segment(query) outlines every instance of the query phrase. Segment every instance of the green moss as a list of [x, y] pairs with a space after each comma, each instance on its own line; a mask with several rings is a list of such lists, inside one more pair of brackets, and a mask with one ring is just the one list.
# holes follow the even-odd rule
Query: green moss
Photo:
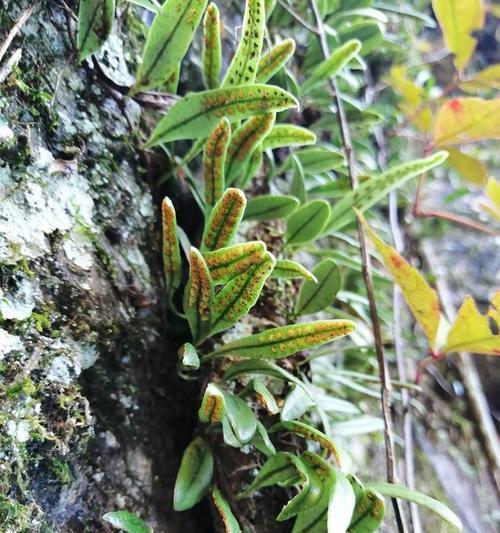
[[55, 474], [62, 485], [68, 485], [71, 481], [72, 477], [71, 472], [69, 465], [65, 462], [57, 458], [53, 458], [50, 467], [51, 471]]
[[8, 531], [8, 527], [15, 531], [22, 531], [30, 525], [31, 509], [27, 506], [22, 504], [17, 501], [12, 499], [7, 496], [0, 494], [0, 523], [4, 529], [4, 531]]
[[37, 393], [37, 388], [34, 382], [28, 377], [16, 382], [8, 387], [6, 393], [7, 398], [14, 398], [22, 395], [27, 396], [32, 396]]

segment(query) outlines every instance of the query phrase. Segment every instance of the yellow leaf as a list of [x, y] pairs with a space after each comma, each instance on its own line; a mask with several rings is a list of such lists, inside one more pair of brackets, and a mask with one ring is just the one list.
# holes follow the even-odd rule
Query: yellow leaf
[[462, 97], [448, 100], [444, 103], [438, 112], [434, 127], [434, 144], [439, 147], [491, 139], [500, 139], [500, 98], [489, 100], [473, 97]]
[[467, 92], [474, 92], [483, 91], [486, 89], [495, 89], [500, 90], [500, 64], [495, 64], [475, 74], [472, 78], [463, 81], [459, 84], [459, 88]]
[[400, 288], [407, 303], [413, 315], [424, 331], [431, 347], [433, 349], [435, 343], [440, 321], [440, 312], [438, 296], [435, 290], [431, 288], [421, 274], [396, 252], [396, 250], [383, 242], [370, 227], [360, 212], [356, 211], [358, 217], [366, 229], [372, 241], [382, 257], [384, 264], [393, 276], [394, 280]]
[[494, 218], [500, 221], [500, 182], [496, 181], [494, 178], [490, 177], [485, 187], [484, 192], [487, 198], [488, 203], [480, 203], [480, 207], [486, 212]]
[[461, 177], [469, 182], [479, 186], [484, 186], [487, 182], [489, 174], [488, 170], [484, 164], [476, 157], [466, 154], [457, 149], [450, 148], [447, 150], [449, 154], [448, 161], [450, 165]]
[[[481, 315], [477, 309], [474, 300], [468, 295], [459, 310], [454, 322], [448, 334], [446, 345], [443, 350], [445, 352], [457, 352], [462, 351], [493, 355], [500, 355], [500, 336], [498, 332], [500, 325], [500, 291], [497, 291], [493, 299], [487, 315]], [[497, 324], [494, 332], [490, 326], [490, 319], [493, 324]]]
[[484, 12], [481, 0], [433, 0], [432, 5], [442, 31], [447, 48], [455, 55], [454, 62], [457, 70], [461, 71], [468, 63], [475, 49], [477, 43], [476, 39], [472, 36], [473, 32], [482, 28], [484, 23]]

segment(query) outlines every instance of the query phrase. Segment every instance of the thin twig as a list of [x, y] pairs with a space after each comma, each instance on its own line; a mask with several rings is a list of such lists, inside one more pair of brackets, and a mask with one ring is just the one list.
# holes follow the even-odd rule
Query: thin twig
[[13, 40], [20, 31], [22, 27], [27, 21], [38, 6], [39, 2], [36, 2], [31, 6], [24, 11], [9, 32], [0, 47], [0, 61], [2, 60], [5, 54]]
[[[384, 431], [386, 458], [386, 472], [388, 482], [395, 483], [397, 478], [395, 470], [394, 445], [390, 400], [391, 392], [391, 385], [388, 367], [384, 352], [381, 330], [371, 275], [369, 254], [367, 252], [365, 233], [360, 221], [358, 220], [357, 225], [360, 248], [360, 255], [362, 263], [362, 272], [368, 299], [381, 385], [381, 402], [384, 424]], [[331, 78], [330, 83], [336, 107], [336, 112], [340, 130], [343, 148], [346, 157], [351, 187], [354, 191], [358, 186], [358, 181], [355, 169], [355, 159], [350, 136], [350, 132], [344, 109], [335, 78]], [[323, 25], [322, 18], [315, 0], [308, 0], [316, 22], [317, 36], [323, 56], [326, 60], [330, 55], [329, 48]], [[403, 514], [396, 498], [392, 500], [399, 532], [403, 533], [407, 531]]]

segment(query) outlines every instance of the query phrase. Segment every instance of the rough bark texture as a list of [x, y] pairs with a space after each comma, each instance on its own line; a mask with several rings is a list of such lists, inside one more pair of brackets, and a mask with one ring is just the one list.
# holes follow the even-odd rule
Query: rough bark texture
[[[196, 392], [175, 380], [175, 331], [165, 322], [157, 214], [161, 191], [150, 186], [159, 178], [145, 171], [136, 134], [142, 111], [133, 101], [119, 100], [97, 77], [91, 63], [77, 64], [74, 48], [76, 2], [45, 1], [39, 4], [8, 50], [2, 66], [18, 47], [23, 56], [0, 87], [0, 530], [8, 532], [56, 532], [109, 531], [99, 517], [106, 511], [121, 508], [136, 511], [159, 532], [211, 530], [194, 515], [174, 513], [171, 507], [173, 484], [181, 453], [194, 427]], [[132, 81], [126, 65], [134, 62], [141, 51], [134, 38], [144, 30], [136, 18], [121, 11], [119, 26], [98, 58], [110, 78], [122, 85]], [[0, 42], [32, 1], [0, 0]]]

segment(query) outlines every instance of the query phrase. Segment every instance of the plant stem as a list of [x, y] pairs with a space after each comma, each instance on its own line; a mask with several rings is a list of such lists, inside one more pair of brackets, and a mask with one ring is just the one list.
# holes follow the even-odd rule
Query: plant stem
[[[365, 233], [360, 221], [358, 219], [357, 226], [362, 266], [362, 273], [369, 303], [370, 312], [381, 385], [381, 402], [384, 424], [384, 433], [386, 457], [386, 474], [388, 483], [395, 483], [396, 479], [391, 409], [390, 401], [391, 389], [391, 384], [388, 366], [385, 357], [382, 338], [370, 268], [370, 261], [366, 246]], [[358, 181], [355, 169], [355, 158], [350, 136], [350, 132], [343, 105], [335, 78], [331, 78], [330, 83], [336, 108], [343, 148], [347, 162], [349, 179], [353, 190], [357, 189]], [[315, 0], [308, 0], [315, 19], [317, 31], [317, 36], [325, 61], [330, 55], [329, 48], [320, 12]], [[399, 533], [406, 533], [407, 528], [404, 522], [404, 517], [397, 500], [393, 497], [392, 501]]]

